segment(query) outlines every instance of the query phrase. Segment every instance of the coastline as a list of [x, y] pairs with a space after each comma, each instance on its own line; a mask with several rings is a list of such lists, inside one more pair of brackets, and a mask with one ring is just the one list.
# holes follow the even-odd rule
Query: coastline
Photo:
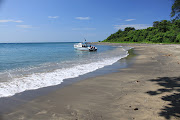
[[[44, 48], [44, 44], [21, 44], [21, 49], [30, 48], [27, 56], [20, 55], [23, 59], [22, 60], [17, 57], [11, 57], [10, 53], [14, 51], [14, 48], [10, 50], [10, 51], [7, 56], [10, 56], [10, 58], [6, 57], [3, 58], [1, 66], [0, 71], [0, 98], [12, 96], [18, 93], [21, 93], [25, 91], [38, 89], [41, 88], [58, 85], [62, 83], [66, 79], [78, 77], [84, 74], [92, 72], [96, 70], [112, 64], [116, 62], [120, 59], [126, 57], [128, 54], [127, 48], [121, 47], [117, 46], [97, 45], [99, 49], [98, 52], [79, 51], [74, 49], [72, 46], [75, 44], [71, 43], [66, 43], [62, 42], [64, 43], [50, 44], [47, 43]], [[41, 49], [39, 53], [33, 48], [34, 46], [38, 49]], [[34, 65], [34, 61], [39, 61], [38, 65]], [[47, 45], [50, 50], [51, 52], [46, 51]], [[38, 54], [42, 54], [43, 57], [38, 57]], [[64, 48], [65, 45], [68, 48], [67, 51]], [[8, 44], [5, 48], [11, 47]], [[18, 56], [18, 49], [16, 49], [17, 56]], [[52, 59], [49, 59], [49, 55], [51, 55]], [[62, 49], [60, 49], [56, 46], [59, 46]], [[19, 46], [14, 45], [15, 48]], [[53, 46], [56, 47], [53, 50]], [[25, 50], [19, 50], [22, 51], [27, 51]], [[10, 64], [13, 63], [13, 65]], [[65, 50], [63, 51], [60, 50]]]
[[[0, 119], [4, 120], [13, 119], [28, 119], [37, 120], [42, 119], [47, 120], [51, 119], [55, 120], [62, 119], [68, 120], [75, 119], [80, 119], [99, 120], [103, 119], [107, 120], [112, 119], [112, 120], [127, 119], [156, 119], [160, 120], [169, 119], [179, 119], [179, 101], [175, 102], [172, 100], [179, 98], [180, 85], [179, 81], [180, 63], [180, 55], [179, 51], [180, 47], [179, 45], [159, 45], [129, 44], [128, 46], [134, 47], [134, 50], [137, 55], [132, 65], [121, 69], [116, 72], [111, 73], [86, 79], [72, 84], [65, 87], [61, 89], [58, 89], [48, 94], [34, 99], [20, 106], [10, 113], [4, 114], [0, 118]], [[117, 45], [123, 45], [121, 44], [114, 44]]]
[[10, 112], [14, 109], [21, 105], [26, 103], [38, 97], [42, 96], [47, 95], [47, 94], [57, 90], [75, 83], [82, 80], [95, 77], [102, 75], [109, 74], [115, 72], [116, 72], [120, 69], [125, 68], [132, 64], [133, 60], [133, 59], [135, 55], [133, 51], [133, 49], [130, 49], [128, 48], [129, 55], [126, 57], [122, 58], [116, 62], [111, 65], [104, 66], [103, 68], [100, 68], [94, 71], [81, 75], [77, 77], [72, 78], [64, 79], [62, 83], [57, 85], [45, 87], [33, 90], [27, 90], [23, 92], [17, 93], [15, 95], [7, 97], [4, 97], [0, 98], [0, 104], [1, 108], [0, 111], [0, 115], [6, 113]]

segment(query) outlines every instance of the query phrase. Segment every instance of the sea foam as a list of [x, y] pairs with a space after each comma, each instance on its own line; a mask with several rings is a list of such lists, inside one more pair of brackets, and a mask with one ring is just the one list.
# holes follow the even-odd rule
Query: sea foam
[[120, 59], [125, 57], [128, 56], [128, 53], [127, 50], [125, 55], [120, 55], [112, 58], [108, 58], [94, 62], [86, 64], [77, 65], [70, 68], [64, 68], [55, 70], [51, 72], [40, 73], [36, 73], [22, 77], [18, 78], [14, 78], [13, 80], [8, 82], [4, 82], [0, 83], [0, 97], [6, 97], [16, 95], [14, 94], [19, 93], [28, 90], [32, 90], [44, 87], [52, 86], [57, 85], [62, 83], [64, 79], [72, 78], [77, 77], [84, 74], [91, 72], [108, 65], [111, 65], [116, 62]]

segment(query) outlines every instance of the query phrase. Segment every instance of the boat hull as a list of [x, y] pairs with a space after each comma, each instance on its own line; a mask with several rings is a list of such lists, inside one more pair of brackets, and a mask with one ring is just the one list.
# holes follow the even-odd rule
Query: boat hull
[[97, 49], [89, 49], [90, 53], [92, 51], [97, 51]]
[[78, 47], [74, 49], [84, 51], [89, 51], [89, 48], [84, 48], [86, 47], [82, 48], [84, 47]]

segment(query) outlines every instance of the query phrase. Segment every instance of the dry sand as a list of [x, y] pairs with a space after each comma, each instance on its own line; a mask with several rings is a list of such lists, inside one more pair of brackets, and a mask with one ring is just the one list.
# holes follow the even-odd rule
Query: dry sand
[[153, 45], [131, 44], [128, 46], [133, 46], [136, 54], [137, 54], [135, 62], [130, 67], [119, 70], [119, 72], [104, 75], [84, 80], [78, 82], [63, 88], [44, 96], [35, 99], [25, 104], [20, 106], [10, 113], [4, 114], [0, 119], [5, 120], [134, 120], [153, 120], [180, 119], [180, 45]]

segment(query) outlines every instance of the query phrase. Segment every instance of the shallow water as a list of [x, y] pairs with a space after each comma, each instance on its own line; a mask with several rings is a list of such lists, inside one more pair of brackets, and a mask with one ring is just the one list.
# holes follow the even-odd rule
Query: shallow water
[[77, 77], [84, 74], [91, 72], [108, 65], [111, 65], [120, 59], [126, 57], [128, 54], [127, 49], [119, 46], [113, 47], [114, 46], [96, 45], [99, 51], [95, 52], [79, 51], [73, 48], [74, 43], [25, 43], [27, 44], [22, 43], [14, 44], [0, 44], [0, 97], [4, 97], [11, 96], [17, 93], [23, 92], [23, 91], [36, 89], [49, 86], [57, 85], [62, 83], [65, 79]]

